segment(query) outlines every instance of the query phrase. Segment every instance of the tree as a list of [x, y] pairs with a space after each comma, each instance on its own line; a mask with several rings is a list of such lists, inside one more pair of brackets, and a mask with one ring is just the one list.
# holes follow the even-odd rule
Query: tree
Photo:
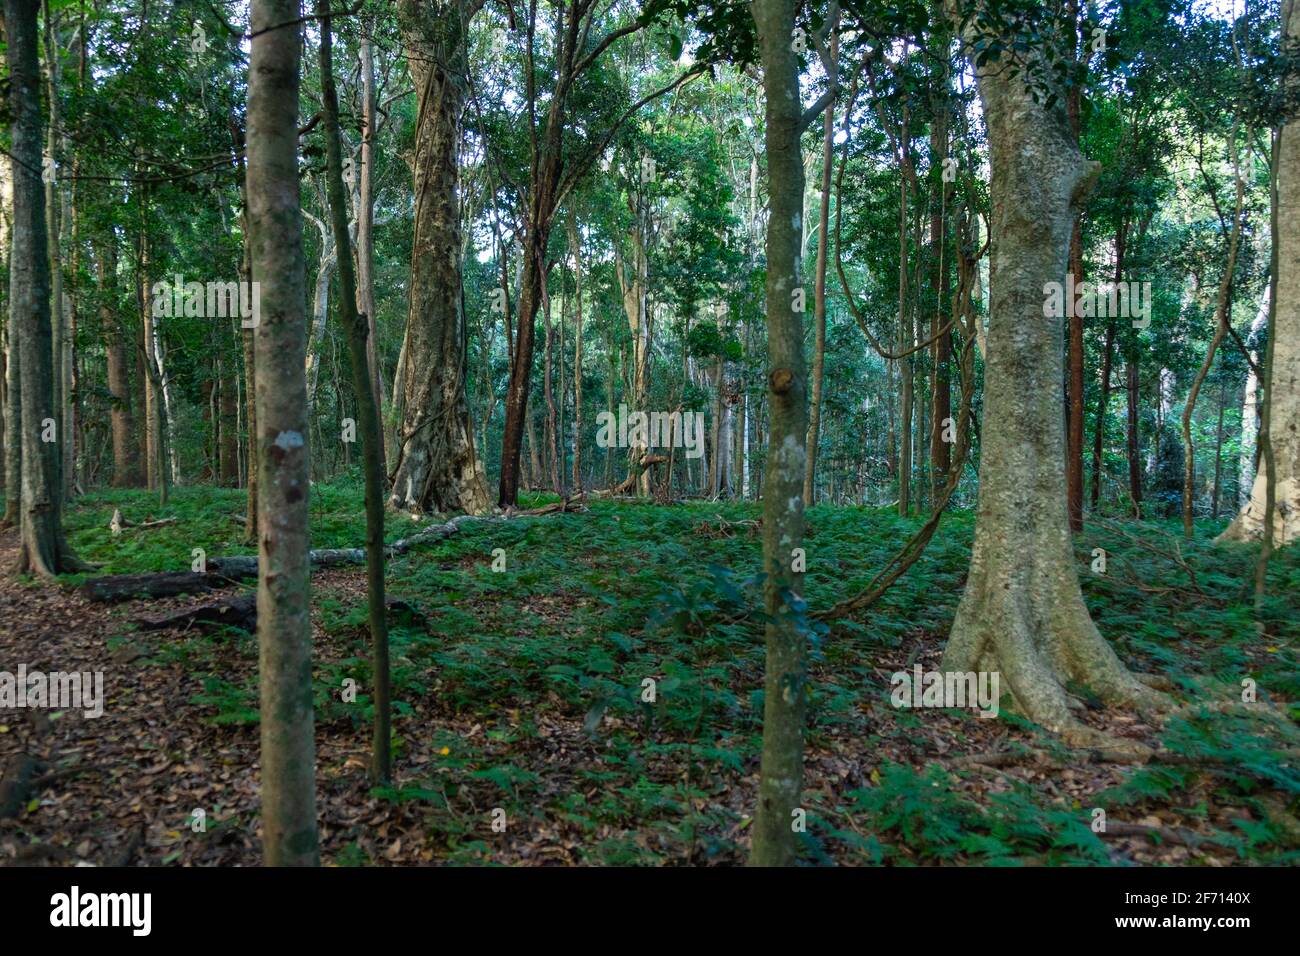
[[10, 342], [16, 344], [21, 410], [21, 475], [19, 495], [20, 548], [17, 571], [49, 578], [59, 573], [85, 569], [66, 542], [62, 525], [62, 488], [59, 474], [61, 442], [71, 440], [63, 431], [54, 403], [53, 341], [50, 304], [50, 267], [42, 177], [42, 125], [36, 31], [37, 3], [33, 0], [6, 0], [7, 58], [10, 73], [9, 92], [13, 186], [13, 237], [10, 258]]
[[553, 39], [554, 47], [546, 61], [538, 43], [540, 18], [535, 3], [522, 27], [525, 33], [525, 124], [528, 135], [527, 185], [520, 188], [523, 263], [518, 302], [518, 323], [506, 399], [498, 505], [512, 508], [517, 502], [520, 479], [520, 467], [534, 354], [536, 317], [542, 304], [549, 240], [558, 207], [606, 149], [622, 124], [644, 105], [673, 90], [701, 71], [697, 64], [674, 80], [642, 97], [612, 117], [599, 117], [606, 124], [579, 138], [570, 127], [569, 112], [576, 93], [591, 93], [580, 84], [586, 74], [603, 65], [602, 57], [617, 41], [640, 31], [646, 24], [641, 16], [614, 27], [595, 40], [590, 37], [605, 11], [591, 0], [556, 0], [554, 26], [545, 23], [540, 33]]
[[[1288, 114], [1278, 134], [1276, 159], [1277, 247], [1274, 260], [1277, 264], [1275, 300], [1271, 303], [1274, 320], [1268, 329], [1270, 360], [1265, 373], [1270, 380], [1264, 398], [1267, 410], [1267, 433], [1260, 435], [1269, 455], [1262, 455], [1248, 501], [1217, 541], [1224, 542], [1263, 538], [1268, 510], [1272, 511], [1272, 544], [1279, 547], [1292, 543], [1300, 534], [1300, 269], [1295, 266], [1300, 257], [1300, 122], [1294, 115], [1299, 72], [1292, 66], [1282, 83], [1288, 97]], [[1285, 50], [1294, 58], [1300, 45], [1300, 2], [1283, 0], [1282, 23]], [[1269, 474], [1268, 459], [1273, 461], [1276, 472]]]
[[297, 115], [300, 79], [301, 13], [298, 0], [254, 0], [251, 10], [251, 54], [248, 85], [247, 190], [252, 275], [260, 290], [260, 322], [253, 332], [255, 356], [256, 450], [258, 457], [258, 613], [263, 845], [267, 866], [318, 865], [319, 855], [315, 798], [315, 750], [313, 732], [309, 556], [309, 457], [305, 367], [307, 320], [298, 159]]
[[462, 510], [476, 515], [491, 507], [483, 465], [475, 448], [466, 395], [466, 332], [463, 297], [458, 155], [462, 140], [462, 122], [467, 94], [466, 31], [483, 2], [453, 0], [431, 3], [402, 0], [397, 9], [417, 98], [414, 171], [415, 208], [408, 321], [401, 376], [404, 394], [399, 400], [403, 410], [390, 503], [398, 507], [428, 511]]
[[763, 543], [766, 659], [760, 791], [754, 824], [751, 863], [766, 866], [791, 864], [796, 850], [795, 821], [802, 786], [803, 738], [806, 708], [806, 623], [802, 614], [802, 542], [804, 530], [803, 487], [806, 463], [808, 385], [803, 347], [801, 252], [804, 176], [800, 138], [804, 129], [830, 101], [835, 89], [833, 74], [825, 95], [805, 113], [800, 100], [799, 66], [794, 50], [795, 0], [752, 0], [751, 11], [757, 33], [765, 97], [765, 149], [768, 167], [767, 275], [765, 288], [769, 369], [767, 377], [770, 418], [768, 458], [763, 490]]
[[316, 0], [321, 34], [319, 53], [323, 115], [327, 162], [326, 176], [329, 208], [335, 248], [345, 251], [337, 257], [341, 289], [339, 300], [340, 319], [348, 337], [353, 384], [356, 397], [364, 463], [366, 522], [367, 594], [372, 651], [373, 697], [374, 715], [371, 776], [375, 783], [387, 783], [391, 775], [389, 643], [386, 624], [384, 530], [384, 464], [381, 428], [367, 345], [369, 326], [366, 315], [359, 313], [353, 258], [347, 251], [350, 243], [343, 181], [337, 95], [333, 76], [331, 23], [328, 0]]
[[946, 672], [998, 672], [1017, 705], [1028, 717], [1072, 740], [1091, 740], [1091, 733], [1071, 716], [1065, 685], [1071, 681], [1090, 687], [1106, 702], [1153, 705], [1157, 697], [1125, 669], [1090, 618], [1077, 578], [1067, 516], [1064, 426], [1060, 403], [1063, 385], [1063, 313], [1044, 308], [1045, 286], [1063, 281], [1074, 218], [1100, 169], [1080, 154], [1058, 95], [1052, 103], [1039, 87], [1049, 53], [1031, 48], [1013, 70], [1008, 63], [1017, 28], [983, 6], [966, 19], [963, 39], [975, 69], [990, 144], [992, 208], [989, 328], [976, 531], [968, 581], [942, 661]]

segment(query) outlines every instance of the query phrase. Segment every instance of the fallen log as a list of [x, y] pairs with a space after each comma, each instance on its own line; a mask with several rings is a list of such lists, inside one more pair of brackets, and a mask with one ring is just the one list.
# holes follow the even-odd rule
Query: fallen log
[[[165, 572], [107, 576], [89, 579], [81, 585], [80, 591], [88, 600], [99, 603], [113, 603], [142, 598], [149, 599], [170, 597], [219, 589], [237, 581], [257, 577], [259, 560], [255, 555], [208, 558], [203, 572]], [[406, 553], [418, 544], [448, 537], [470, 522], [504, 521], [514, 517], [538, 516], [586, 510], [575, 498], [507, 515], [461, 515], [441, 524], [433, 524], [388, 546], [385, 554], [390, 558]], [[309, 552], [312, 569], [366, 564], [365, 548], [319, 549]]]
[[256, 630], [257, 601], [255, 592], [249, 592], [232, 598], [226, 598], [167, 614], [136, 618], [135, 622], [141, 630], [159, 630], [172, 627], [211, 626], [227, 626], [236, 627], [251, 633]]
[[101, 603], [114, 603], [141, 598], [161, 598], [196, 593], [220, 588], [230, 581], [214, 574], [194, 572], [162, 572], [140, 574], [107, 576], [89, 579], [82, 584], [79, 590], [89, 601]]
[[[257, 628], [257, 596], [253, 590], [231, 598], [226, 598], [162, 615], [143, 616], [133, 619], [139, 629], [144, 631], [196, 627], [201, 629], [214, 626], [236, 627], [249, 633], [255, 633]], [[422, 611], [407, 599], [390, 596], [384, 600], [388, 617], [399, 622], [416, 622], [427, 630], [428, 624]]]

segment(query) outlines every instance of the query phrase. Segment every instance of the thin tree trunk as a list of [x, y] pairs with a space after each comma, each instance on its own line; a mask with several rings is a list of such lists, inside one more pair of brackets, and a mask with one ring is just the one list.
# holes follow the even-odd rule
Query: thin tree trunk
[[361, 141], [356, 235], [357, 267], [357, 308], [368, 321], [367, 362], [377, 408], [382, 410], [385, 399], [385, 385], [378, 363], [378, 335], [373, 276], [374, 252], [374, 190], [377, 111], [373, 48], [369, 24], [364, 24], [359, 42], [361, 77], [362, 136]]
[[802, 314], [793, 308], [793, 292], [803, 286], [800, 271], [801, 214], [804, 180], [800, 138], [804, 124], [799, 85], [799, 66], [790, 45], [796, 16], [794, 0], [753, 0], [751, 11], [757, 30], [765, 96], [765, 148], [769, 175], [765, 294], [768, 337], [768, 394], [771, 419], [763, 501], [763, 539], [766, 660], [762, 751], [758, 802], [753, 829], [751, 863], [758, 865], [788, 865], [795, 857], [803, 772], [803, 738], [806, 709], [806, 632], [788, 605], [802, 592], [802, 563], [797, 560], [804, 533], [803, 485], [806, 467], [807, 403], [808, 386], [803, 350]]
[[1142, 490], [1139, 431], [1139, 376], [1138, 359], [1134, 348], [1126, 360], [1126, 386], [1127, 408], [1126, 449], [1128, 466], [1129, 492], [1134, 518], [1142, 518]]
[[573, 492], [580, 495], [583, 491], [582, 470], [583, 417], [583, 366], [582, 253], [576, 214], [571, 212], [568, 222], [568, 238], [574, 261], [575, 285], [574, 297], [575, 305], [575, 336], [573, 377], [574, 383], [574, 444], [572, 478]]
[[1226, 401], [1226, 383], [1221, 380], [1218, 398], [1218, 409], [1214, 463], [1214, 473], [1212, 489], [1211, 512], [1212, 519], [1217, 519], [1219, 515], [1222, 481], [1222, 450], [1224, 435], [1224, 424]]
[[[1084, 370], [1085, 360], [1083, 326], [1079, 296], [1075, 295], [1068, 304], [1068, 368], [1066, 413], [1067, 457], [1066, 467], [1068, 511], [1071, 532], [1076, 533], [1083, 531], [1084, 476], [1083, 471], [1084, 417]], [[1084, 280], [1082, 208], [1073, 223], [1068, 260], [1068, 274], [1073, 276], [1074, 288], [1080, 288]], [[1076, 144], [1080, 143], [1082, 80], [1071, 84], [1067, 94], [1067, 111], [1072, 136]], [[1070, 26], [1071, 55], [1077, 64], [1079, 0], [1068, 0], [1067, 19]], [[1086, 68], [1086, 56], [1082, 65]], [[1094, 495], [1093, 506], [1097, 503]]]
[[[1227, 334], [1232, 296], [1232, 286], [1237, 263], [1245, 189], [1245, 182], [1241, 172], [1237, 141], [1237, 125], [1234, 121], [1231, 137], [1231, 150], [1233, 157], [1236, 188], [1226, 259], [1216, 298], [1215, 330], [1202, 364], [1192, 382], [1182, 415], [1182, 434], [1184, 446], [1184, 468], [1182, 502], [1183, 536], [1189, 541], [1193, 534], [1193, 510], [1195, 487], [1195, 448], [1192, 432], [1192, 419], [1201, 387], [1212, 366], [1219, 346]], [[1216, 449], [1216, 474], [1218, 469]]]
[[[834, 153], [834, 103], [826, 107], [823, 118], [822, 162], [818, 226], [818, 245], [815, 269], [814, 304], [815, 341], [813, 351], [812, 389], [807, 440], [807, 459], [803, 489], [803, 499], [805, 507], [811, 506], [814, 500], [817, 457], [819, 448], [826, 337], [826, 277], [828, 260], [830, 193]], [[832, 64], [838, 64], [838, 33], [833, 31], [830, 40], [830, 57]]]
[[313, 866], [319, 864], [319, 840], [316, 823], [314, 722], [312, 705], [309, 540], [310, 466], [305, 374], [307, 324], [298, 159], [299, 56], [303, 37], [299, 0], [253, 0], [251, 14], [251, 53], [248, 81], [247, 191], [252, 270], [260, 285], [261, 321], [253, 331], [255, 358], [256, 448], [259, 459], [258, 618], [261, 751], [261, 810], [265, 864], [272, 866]]
[[332, 42], [329, 0], [316, 0], [321, 34], [319, 53], [323, 120], [327, 161], [327, 191], [340, 280], [340, 319], [349, 341], [353, 385], [356, 396], [364, 462], [365, 490], [368, 618], [372, 648], [373, 707], [374, 711], [371, 778], [374, 784], [387, 784], [391, 777], [391, 698], [388, 637], [385, 617], [384, 542], [384, 463], [379, 414], [367, 349], [368, 317], [358, 311], [342, 174], [342, 155], [339, 130], [337, 97], [332, 69]]
[[101, 247], [97, 260], [100, 327], [105, 345], [114, 467], [113, 487], [131, 487], [139, 483], [138, 456], [134, 442], [134, 427], [132, 419], [132, 401], [122, 328], [114, 306], [113, 285], [116, 279], [117, 261], [115, 245], [110, 241]]

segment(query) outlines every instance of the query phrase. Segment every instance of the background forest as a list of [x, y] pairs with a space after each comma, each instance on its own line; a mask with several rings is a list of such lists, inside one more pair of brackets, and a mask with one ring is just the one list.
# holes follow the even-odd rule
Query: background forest
[[[6, 565], [0, 604], [0, 665], [106, 671], [106, 716], [47, 721], [1, 711], [0, 860], [63, 863], [523, 863], [1294, 863], [1299, 842], [1296, 717], [1300, 502], [1297, 193], [1293, 0], [1184, 0], [685, 3], [680, 0], [364, 0], [348, 6], [273, 0], [7, 0], [6, 154], [0, 157]], [[890, 706], [890, 675], [918, 668], [1003, 674], [1002, 718]]]

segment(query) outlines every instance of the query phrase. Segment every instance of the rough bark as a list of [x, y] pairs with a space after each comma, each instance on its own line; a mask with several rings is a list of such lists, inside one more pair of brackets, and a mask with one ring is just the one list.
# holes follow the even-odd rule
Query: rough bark
[[1063, 316], [1044, 316], [1045, 285], [1063, 278], [1074, 217], [1099, 168], [1079, 154], [1062, 108], [1048, 109], [1034, 99], [1021, 74], [1012, 77], [1003, 62], [976, 68], [978, 86], [988, 127], [991, 159], [992, 230], [991, 293], [976, 533], [968, 581], [941, 664], [944, 671], [1000, 672], [1002, 685], [1019, 709], [1045, 727], [1074, 739], [1088, 739], [1088, 731], [1072, 717], [1065, 685], [1072, 680], [1090, 687], [1106, 702], [1152, 703], [1151, 693], [1132, 677], [1095, 627], [1084, 604], [1075, 568], [1066, 506], [1065, 439], [1060, 400], [1063, 384]]
[[476, 515], [491, 508], [485, 472], [475, 447], [467, 400], [467, 341], [463, 302], [458, 155], [466, 97], [465, 36], [471, 14], [456, 2], [425, 4], [404, 0], [397, 7], [417, 98], [414, 175], [415, 209], [407, 338], [404, 356], [402, 414], [390, 502], [395, 507], [428, 512], [462, 510]]
[[269, 865], [318, 865], [312, 696], [309, 555], [309, 461], [305, 366], [307, 324], [298, 159], [299, 58], [302, 39], [301, 12], [298, 0], [253, 0], [248, 100], [247, 192], [252, 268], [261, 288], [260, 322], [253, 332], [255, 357], [256, 447], [259, 463], [258, 608], [262, 821], [265, 862]]
[[59, 476], [59, 443], [68, 438], [55, 430], [52, 441], [43, 440], [55, 419], [49, 259], [41, 173], [42, 119], [40, 109], [36, 14], [37, 4], [31, 0], [5, 0], [5, 19], [7, 35], [6, 55], [9, 68], [10, 151], [13, 161], [13, 241], [10, 258], [10, 336], [17, 344], [21, 399], [20, 548], [16, 570], [45, 578], [84, 567], [71, 552], [64, 537], [61, 520], [62, 503]]

